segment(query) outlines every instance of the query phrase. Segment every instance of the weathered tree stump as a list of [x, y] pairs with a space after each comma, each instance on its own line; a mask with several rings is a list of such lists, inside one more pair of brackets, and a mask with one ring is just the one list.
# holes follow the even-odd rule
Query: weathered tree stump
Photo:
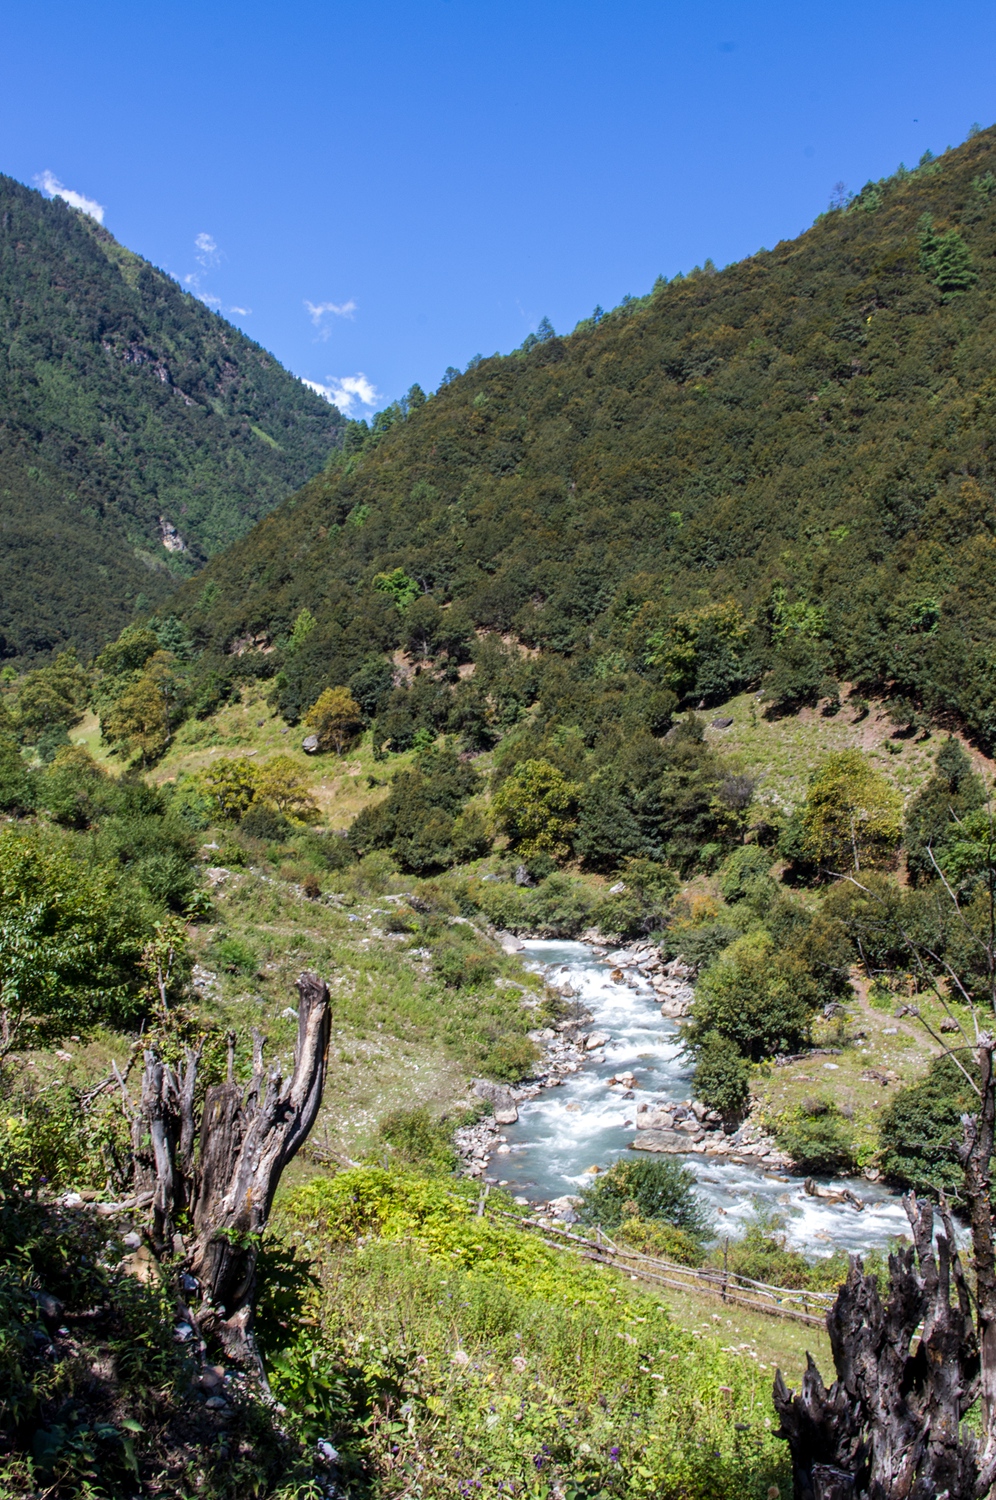
[[974, 1500], [988, 1492], [977, 1442], [960, 1436], [960, 1422], [979, 1395], [980, 1356], [971, 1300], [948, 1216], [942, 1207], [945, 1232], [933, 1247], [933, 1209], [910, 1196], [903, 1201], [913, 1230], [914, 1247], [889, 1256], [889, 1287], [883, 1302], [875, 1278], [863, 1273], [860, 1258], [852, 1257], [848, 1277], [826, 1319], [837, 1377], [828, 1391], [811, 1357], [798, 1394], [789, 1391], [778, 1371], [773, 1400], [792, 1456], [795, 1500]]
[[281, 1175], [307, 1137], [317, 1117], [325, 1079], [330, 1032], [328, 985], [310, 972], [299, 977], [298, 1034], [292, 1075], [285, 1083], [277, 1066], [264, 1072], [262, 1035], [254, 1031], [253, 1074], [247, 1086], [234, 1082], [234, 1048], [230, 1039], [227, 1082], [207, 1088], [199, 1120], [194, 1102], [201, 1049], [188, 1051], [182, 1069], [169, 1068], [151, 1050], [146, 1052], [140, 1103], [132, 1121], [137, 1192], [153, 1190], [151, 1238], [157, 1253], [183, 1255], [186, 1273], [195, 1280], [201, 1303], [190, 1313], [202, 1332], [217, 1335], [229, 1357], [244, 1365], [261, 1368], [252, 1332], [258, 1249]]

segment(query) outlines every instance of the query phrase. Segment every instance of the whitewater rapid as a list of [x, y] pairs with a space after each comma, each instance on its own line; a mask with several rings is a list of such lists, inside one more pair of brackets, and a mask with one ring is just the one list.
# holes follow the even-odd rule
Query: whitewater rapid
[[[594, 1165], [604, 1168], [624, 1154], [642, 1160], [628, 1149], [636, 1134], [636, 1106], [643, 1101], [682, 1101], [690, 1098], [690, 1069], [680, 1047], [677, 1023], [661, 1018], [658, 998], [652, 988], [635, 977], [633, 986], [610, 979], [611, 967], [580, 942], [528, 940], [525, 944], [525, 961], [559, 987], [569, 984], [592, 1017], [592, 1027], [610, 1035], [603, 1062], [589, 1061], [559, 1087], [546, 1089], [535, 1099], [520, 1103], [518, 1124], [503, 1127], [509, 1151], [493, 1158], [490, 1166], [510, 1192], [535, 1202], [577, 1192], [592, 1179], [586, 1169]], [[832, 1204], [805, 1194], [802, 1178], [771, 1169], [688, 1153], [679, 1158], [694, 1174], [718, 1236], [736, 1238], [759, 1208], [779, 1214], [788, 1243], [810, 1256], [885, 1247], [900, 1237], [908, 1238], [908, 1222], [897, 1195], [860, 1177], [845, 1184], [866, 1204], [862, 1212], [845, 1203]], [[608, 1078], [628, 1069], [636, 1076], [637, 1090], [630, 1101], [608, 1086]]]

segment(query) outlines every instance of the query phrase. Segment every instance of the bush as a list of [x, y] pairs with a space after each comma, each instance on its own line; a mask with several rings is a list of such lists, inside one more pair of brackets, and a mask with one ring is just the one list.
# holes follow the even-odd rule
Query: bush
[[0, 835], [0, 1035], [5, 1043], [3, 1050], [59, 1038], [70, 1032], [82, 1032], [99, 1020], [118, 1027], [133, 1019], [139, 1010], [142, 985], [142, 951], [149, 926], [148, 916], [132, 892], [123, 887], [116, 871], [85, 865], [73, 859], [66, 849], [33, 831], [8, 830]]
[[442, 939], [433, 946], [433, 964], [436, 973], [449, 988], [474, 990], [488, 984], [496, 974], [496, 962], [489, 953], [455, 942]]
[[333, 751], [340, 756], [353, 742], [363, 727], [363, 714], [360, 706], [352, 696], [348, 689], [341, 686], [324, 690], [305, 716], [305, 724], [317, 737], [319, 750], [324, 752]]
[[943, 1191], [951, 1201], [958, 1201], [963, 1183], [963, 1172], [957, 1157], [957, 1148], [963, 1138], [962, 1113], [975, 1111], [978, 1102], [968, 1082], [951, 1057], [943, 1056], [933, 1061], [924, 1078], [900, 1090], [881, 1116], [880, 1127], [881, 1165], [887, 1176], [898, 1185], [935, 1198]]
[[616, 1238], [644, 1254], [675, 1261], [692, 1266], [701, 1266], [705, 1259], [705, 1252], [700, 1239], [671, 1224], [657, 1220], [648, 1220], [636, 1215], [622, 1220], [616, 1232]]
[[[820, 1290], [834, 1290], [846, 1278], [848, 1266], [846, 1254], [838, 1253], [812, 1263], [798, 1252], [789, 1248], [782, 1230], [783, 1222], [778, 1216], [758, 1205], [742, 1237], [728, 1242], [725, 1247], [725, 1265], [734, 1274], [779, 1287]], [[867, 1270], [873, 1269], [874, 1253], [863, 1258]]]
[[541, 1055], [535, 1044], [526, 1036], [513, 1034], [501, 1037], [493, 1044], [482, 1060], [481, 1069], [485, 1076], [500, 1082], [516, 1083], [532, 1074]]
[[709, 1226], [705, 1209], [694, 1191], [695, 1179], [688, 1169], [669, 1159], [621, 1159], [584, 1190], [578, 1212], [581, 1222], [613, 1229], [634, 1215], [634, 1208], [642, 1219], [663, 1222], [683, 1231], [694, 1239], [701, 1239], [707, 1234]]
[[795, 1050], [807, 1041], [812, 1015], [821, 995], [801, 960], [777, 946], [768, 931], [757, 931], [736, 940], [700, 978], [686, 1034], [697, 1051], [708, 1032], [716, 1032], [734, 1043], [741, 1054], [755, 1062], [777, 1053]]
[[449, 1126], [433, 1118], [423, 1105], [411, 1108], [393, 1110], [383, 1120], [378, 1131], [379, 1138], [390, 1147], [395, 1157], [407, 1165], [446, 1170], [453, 1167], [457, 1159], [451, 1140], [452, 1132]]
[[767, 876], [773, 863], [772, 854], [757, 845], [747, 845], [733, 851], [726, 861], [720, 879], [720, 889], [725, 900], [732, 904], [741, 900], [747, 895], [750, 888], [757, 880]]
[[12, 735], [0, 731], [0, 811], [17, 814], [29, 812], [35, 805], [37, 792], [35, 779], [22, 758], [18, 744]]
[[492, 807], [497, 824], [508, 836], [511, 846], [525, 857], [545, 853], [558, 860], [568, 858], [577, 818], [577, 799], [580, 788], [546, 759], [523, 761], [504, 781], [493, 799]]
[[854, 1171], [856, 1164], [856, 1146], [853, 1130], [834, 1104], [821, 1098], [804, 1102], [797, 1110], [788, 1112], [779, 1117], [775, 1131], [776, 1139], [781, 1149], [788, 1153], [798, 1170], [810, 1174], [834, 1175]]
[[692, 1081], [694, 1097], [729, 1121], [745, 1114], [750, 1098], [750, 1068], [734, 1042], [716, 1032], [710, 1032], [705, 1035], [698, 1047]]
[[251, 838], [270, 843], [283, 842], [291, 830], [290, 821], [280, 812], [264, 803], [254, 802], [241, 819], [239, 826], [240, 832]]
[[259, 961], [255, 950], [243, 940], [233, 937], [222, 937], [213, 944], [212, 956], [221, 968], [229, 973], [250, 976], [257, 972]]

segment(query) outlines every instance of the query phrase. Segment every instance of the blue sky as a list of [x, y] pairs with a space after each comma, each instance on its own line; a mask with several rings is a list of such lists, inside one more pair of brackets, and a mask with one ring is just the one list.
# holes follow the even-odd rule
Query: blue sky
[[671, 4], [545, 0], [381, 0], [376, 8], [306, 0], [139, 4], [6, 0], [0, 57], [0, 169], [28, 183], [58, 184], [104, 208], [104, 222], [121, 241], [189, 284], [302, 377], [339, 391], [351, 415], [366, 415], [417, 382], [434, 389], [447, 366], [517, 345], [545, 314], [562, 333], [591, 312], [711, 257], [719, 266], [799, 233], [826, 205], [836, 181], [852, 187], [963, 140], [972, 122], [993, 123], [996, 11], [991, 3], [721, 3]]

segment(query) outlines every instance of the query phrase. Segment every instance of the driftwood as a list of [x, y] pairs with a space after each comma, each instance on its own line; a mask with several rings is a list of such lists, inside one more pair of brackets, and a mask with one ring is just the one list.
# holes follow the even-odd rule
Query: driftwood
[[259, 1245], [281, 1174], [306, 1139], [316, 1119], [324, 1087], [330, 1032], [328, 985], [312, 973], [299, 977], [298, 1033], [292, 1076], [284, 1083], [277, 1065], [264, 1072], [262, 1035], [254, 1031], [253, 1074], [247, 1086], [234, 1080], [234, 1037], [229, 1038], [228, 1081], [207, 1088], [198, 1119], [195, 1090], [202, 1049], [188, 1050], [182, 1067], [171, 1069], [152, 1050], [146, 1051], [140, 1104], [132, 1116], [136, 1195], [152, 1188], [150, 1239], [157, 1254], [183, 1256], [184, 1286], [199, 1294], [199, 1307], [191, 1295], [188, 1315], [201, 1333], [217, 1335], [229, 1357], [244, 1365], [260, 1368], [252, 1330]]

